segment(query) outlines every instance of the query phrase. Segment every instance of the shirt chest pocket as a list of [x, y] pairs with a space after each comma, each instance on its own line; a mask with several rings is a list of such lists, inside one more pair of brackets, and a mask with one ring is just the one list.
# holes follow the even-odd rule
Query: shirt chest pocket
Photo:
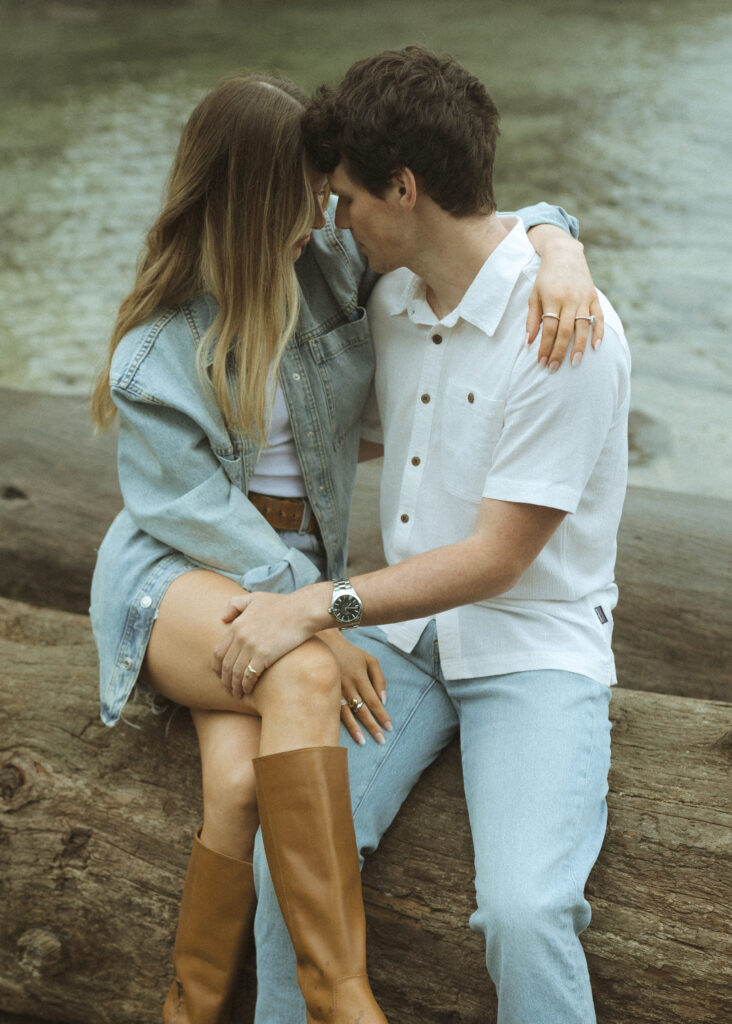
[[441, 421], [441, 468], [443, 484], [450, 494], [472, 502], [480, 500], [495, 447], [503, 429], [505, 401], [488, 398], [471, 385], [453, 381], [448, 386], [445, 392]]
[[358, 309], [358, 319], [343, 324], [311, 341], [311, 346], [325, 408], [328, 414], [330, 439], [334, 447], [338, 448], [360, 418], [369, 392], [374, 370], [374, 354], [365, 310]]

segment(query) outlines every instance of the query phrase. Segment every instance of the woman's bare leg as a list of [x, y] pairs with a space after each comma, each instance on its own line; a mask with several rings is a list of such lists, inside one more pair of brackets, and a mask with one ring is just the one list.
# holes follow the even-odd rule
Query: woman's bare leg
[[340, 689], [336, 664], [328, 648], [315, 638], [295, 650], [262, 674], [252, 695], [239, 699], [227, 693], [213, 667], [213, 651], [221, 636], [230, 626], [220, 621], [231, 597], [243, 592], [237, 584], [218, 573], [202, 570], [186, 573], [174, 580], [163, 597], [149, 643], [143, 670], [145, 681], [161, 694], [191, 709], [201, 751], [204, 801], [204, 830], [201, 839], [209, 848], [243, 860], [250, 856], [257, 825], [255, 789], [251, 762], [254, 756], [307, 747], [339, 745]]
[[196, 728], [201, 756], [204, 817], [200, 839], [205, 846], [234, 859], [248, 861], [253, 859], [254, 838], [259, 824], [252, 761], [259, 753], [260, 720], [252, 716], [216, 711], [192, 711], [191, 715]]
[[213, 651], [228, 625], [220, 621], [231, 597], [241, 593], [241, 588], [227, 578], [209, 571], [193, 571], [174, 579], [163, 599], [149, 640], [142, 679], [165, 696], [190, 708], [201, 751], [204, 803], [204, 828], [196, 840], [185, 884], [174, 955], [176, 978], [169, 990], [163, 1013], [164, 1022], [209, 1019], [212, 1006], [224, 1020], [235, 980], [249, 939], [254, 903], [251, 857], [258, 821], [253, 759], [261, 753], [276, 753], [304, 747], [338, 746], [340, 713], [340, 679], [332, 654], [322, 642], [313, 640], [292, 652], [262, 675], [252, 695], [238, 700], [227, 693], [213, 667]]
[[213, 667], [213, 651], [223, 633], [232, 627], [220, 621], [230, 598], [242, 593], [242, 588], [227, 578], [211, 571], [201, 570], [185, 573], [171, 583], [161, 603], [151, 636], [143, 669], [146, 681], [161, 694], [196, 711], [228, 711], [262, 718], [261, 754], [316, 745], [339, 745], [340, 687], [336, 662], [326, 645], [315, 638], [295, 649], [261, 675], [253, 693], [240, 699], [232, 697], [224, 688]]

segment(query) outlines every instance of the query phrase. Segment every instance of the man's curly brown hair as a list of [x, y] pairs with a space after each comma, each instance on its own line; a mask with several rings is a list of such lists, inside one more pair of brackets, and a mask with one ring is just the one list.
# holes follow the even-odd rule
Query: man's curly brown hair
[[496, 207], [493, 192], [492, 177], [499, 118], [498, 110], [483, 84], [449, 55], [440, 55], [415, 45], [387, 52], [354, 63], [337, 88], [321, 87], [306, 111], [303, 122], [306, 151], [314, 166], [328, 174], [342, 161], [349, 174], [372, 194], [383, 197], [395, 171], [407, 167], [413, 172], [430, 198], [446, 211], [459, 217], [493, 213]]

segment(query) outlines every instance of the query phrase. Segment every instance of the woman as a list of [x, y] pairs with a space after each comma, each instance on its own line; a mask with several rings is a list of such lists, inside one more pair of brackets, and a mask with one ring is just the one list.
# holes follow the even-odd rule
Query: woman
[[[359, 420], [373, 374], [373, 355], [363, 305], [374, 279], [351, 239], [326, 217], [327, 179], [306, 166], [299, 132], [305, 97], [290, 83], [261, 75], [239, 75], [221, 84], [197, 106], [183, 132], [162, 213], [150, 231], [133, 290], [123, 303], [93, 400], [93, 421], [104, 427], [119, 413], [119, 477], [125, 504], [100, 548], [92, 589], [92, 622], [100, 656], [102, 720], [115, 725], [135, 684], [190, 708], [201, 750], [205, 822], [193, 841], [174, 952], [175, 978], [164, 1003], [165, 1022], [222, 1023], [249, 937], [254, 901], [251, 855], [259, 818], [280, 904], [298, 956], [300, 982], [310, 1018], [335, 1024], [384, 1022], [365, 973], [364, 918], [344, 751], [339, 745], [340, 711], [355, 739], [365, 742], [350, 708], [341, 708], [341, 684], [347, 678], [359, 678], [361, 724], [381, 743], [391, 724], [380, 697], [385, 685], [378, 666], [331, 629], [307, 642], [263, 674], [251, 696], [227, 692], [213, 668], [213, 652], [229, 627], [221, 620], [231, 599], [250, 589], [284, 593], [320, 578], [344, 576], [349, 508], [359, 450]], [[552, 309], [562, 309], [561, 295], [552, 294]]]

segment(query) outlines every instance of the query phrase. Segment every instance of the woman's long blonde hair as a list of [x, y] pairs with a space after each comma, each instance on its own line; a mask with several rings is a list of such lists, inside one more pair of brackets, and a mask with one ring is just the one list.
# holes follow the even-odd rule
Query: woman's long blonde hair
[[165, 206], [147, 236], [133, 288], [121, 305], [111, 341], [107, 365], [98, 378], [92, 398], [92, 419], [99, 428], [111, 424], [117, 411], [110, 395], [109, 376], [112, 356], [122, 336], [163, 308], [173, 306], [199, 294], [210, 293], [218, 305], [218, 315], [198, 350], [198, 374], [211, 391], [227, 425], [263, 443], [280, 358], [297, 320], [299, 306], [293, 256], [295, 243], [309, 232], [313, 219], [314, 201], [305, 166], [300, 124], [306, 98], [294, 84], [264, 75], [246, 73], [224, 81], [200, 102], [184, 128], [168, 184]]

